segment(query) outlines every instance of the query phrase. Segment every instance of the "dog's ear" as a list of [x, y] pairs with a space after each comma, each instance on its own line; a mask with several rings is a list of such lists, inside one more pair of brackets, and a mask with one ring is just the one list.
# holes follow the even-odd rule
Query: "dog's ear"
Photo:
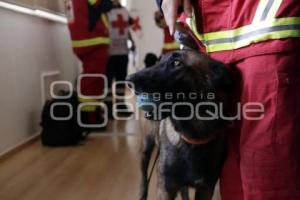
[[230, 93], [234, 91], [235, 89], [234, 79], [233, 76], [230, 71], [229, 67], [223, 64], [218, 62], [214, 62], [212, 66], [213, 74], [213, 79], [212, 77], [213, 82], [217, 89], [219, 89], [218, 88]]

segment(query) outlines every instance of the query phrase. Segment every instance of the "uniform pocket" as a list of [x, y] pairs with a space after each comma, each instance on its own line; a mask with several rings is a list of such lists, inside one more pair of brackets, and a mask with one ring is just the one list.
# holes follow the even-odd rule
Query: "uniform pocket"
[[[274, 143], [278, 145], [283, 144], [288, 144], [292, 148], [297, 139], [300, 146], [299, 136], [300, 130], [300, 92], [300, 74], [278, 73], [277, 103], [276, 108], [275, 130]], [[281, 148], [280, 146], [277, 148]]]

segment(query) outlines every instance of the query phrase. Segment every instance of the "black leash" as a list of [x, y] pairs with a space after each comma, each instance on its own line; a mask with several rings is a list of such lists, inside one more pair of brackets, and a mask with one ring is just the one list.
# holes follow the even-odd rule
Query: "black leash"
[[151, 180], [155, 167], [158, 160], [160, 151], [160, 147], [158, 147], [157, 154], [156, 153], [156, 158], [155, 159], [152, 167], [148, 178], [147, 179], [147, 188], [149, 185]]

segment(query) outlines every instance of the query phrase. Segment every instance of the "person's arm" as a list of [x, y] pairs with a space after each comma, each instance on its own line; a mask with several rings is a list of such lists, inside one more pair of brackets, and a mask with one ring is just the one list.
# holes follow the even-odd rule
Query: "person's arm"
[[95, 7], [93, 8], [97, 9], [98, 12], [104, 13], [110, 11], [112, 9], [113, 5], [111, 0], [90, 0], [88, 1], [90, 6]]
[[182, 6], [184, 11], [187, 16], [191, 16], [192, 14], [192, 6], [190, 0], [156, 0], [158, 5], [159, 5], [162, 10], [164, 14], [165, 19], [170, 31], [171, 35], [173, 35], [175, 31], [175, 24], [177, 20], [178, 14], [178, 9]]
[[107, 12], [111, 10], [112, 8], [112, 2], [109, 0], [89, 0], [88, 3], [88, 9], [89, 27], [89, 31], [93, 31], [97, 25], [97, 24], [100, 19], [102, 14]]
[[135, 43], [130, 32], [130, 30], [128, 34], [128, 39], [131, 43], [130, 51], [131, 50], [133, 52], [135, 52], [136, 46], [135, 48]]
[[161, 11], [159, 10], [155, 12], [154, 15], [154, 19], [156, 24], [159, 28], [163, 29], [167, 27], [164, 17]]
[[[135, 52], [136, 48], [135, 43], [131, 34], [130, 30], [129, 29], [128, 36], [128, 40], [129, 40], [131, 44], [130, 49], [130, 51]], [[128, 23], [130, 27], [133, 25], [133, 19], [130, 15], [127, 9], [126, 10], [128, 14], [129, 18], [129, 19]]]

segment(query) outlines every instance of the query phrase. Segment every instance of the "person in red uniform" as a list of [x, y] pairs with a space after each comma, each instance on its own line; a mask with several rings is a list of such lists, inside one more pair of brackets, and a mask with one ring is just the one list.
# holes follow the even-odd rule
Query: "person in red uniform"
[[[82, 74], [90, 76], [97, 75], [102, 75], [106, 73], [106, 65], [108, 57], [109, 36], [108, 35], [108, 22], [105, 13], [111, 9], [112, 5], [111, 0], [68, 0], [66, 3], [66, 15], [68, 19], [68, 25], [72, 41], [73, 51], [83, 64], [83, 70]], [[79, 98], [81, 102], [97, 102], [101, 100], [97, 98], [103, 94], [104, 84], [103, 78], [99, 77], [85, 77], [80, 80], [80, 94]], [[90, 105], [82, 107], [82, 119], [85, 123], [92, 124], [96, 124], [102, 121], [99, 111], [99, 106]]]
[[156, 11], [155, 14], [155, 19], [156, 25], [160, 28], [164, 30], [164, 42], [162, 50], [162, 54], [165, 54], [172, 51], [177, 50], [180, 48], [179, 44], [175, 41], [173, 36], [170, 34], [169, 29], [166, 23], [163, 15], [161, 11]]
[[[240, 75], [240, 82], [239, 101], [243, 106], [250, 102], [261, 103], [264, 107], [263, 118], [259, 120], [252, 120], [245, 117], [237, 123], [232, 132], [228, 135], [229, 139], [228, 157], [224, 165], [220, 181], [222, 200], [300, 200], [300, 91], [300, 2], [293, 0], [254, 0], [250, 1], [236, 0], [200, 0], [196, 1], [184, 0], [163, 0], [158, 2], [162, 9], [171, 33], [175, 32], [175, 24], [178, 14], [178, 8], [182, 7], [195, 34], [205, 47], [206, 51], [210, 56], [227, 64]], [[254, 112], [252, 117], [259, 116], [262, 112]]]

